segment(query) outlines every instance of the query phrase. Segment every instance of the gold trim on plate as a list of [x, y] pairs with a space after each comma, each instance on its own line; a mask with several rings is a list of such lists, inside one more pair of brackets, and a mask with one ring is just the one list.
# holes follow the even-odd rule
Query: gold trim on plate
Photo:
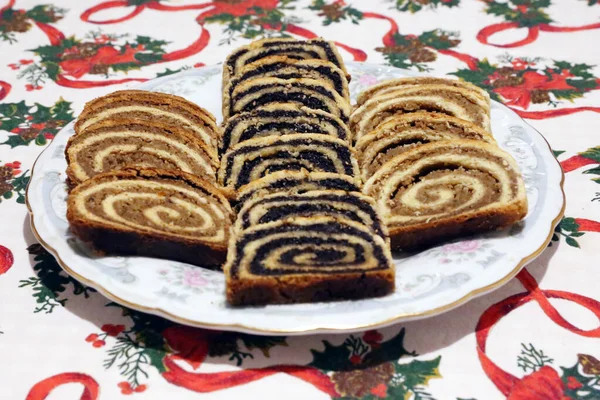
[[[182, 324], [202, 328], [244, 332], [265, 335], [289, 335], [331, 333], [339, 333], [372, 329], [388, 326], [396, 323], [428, 317], [446, 312], [463, 304], [476, 297], [499, 288], [505, 284], [520, 272], [523, 267], [542, 253], [548, 245], [552, 238], [556, 226], [564, 215], [566, 204], [566, 199], [564, 191], [564, 184], [565, 176], [558, 160], [554, 157], [561, 172], [560, 186], [562, 197], [562, 207], [558, 214], [552, 221], [548, 235], [540, 247], [530, 254], [522, 259], [512, 271], [499, 280], [484, 287], [473, 290], [454, 302], [422, 312], [398, 314], [391, 318], [371, 324], [353, 325], [341, 328], [337, 327], [323, 327], [307, 329], [287, 329], [283, 330], [258, 328], [243, 324], [220, 324], [204, 323], [180, 317], [157, 307], [148, 307], [130, 302], [121, 298], [100, 285], [78, 274], [63, 261], [57, 251], [40, 237], [35, 226], [33, 211], [29, 203], [29, 193], [30, 181], [26, 190], [26, 205], [30, 214], [31, 229], [37, 239], [56, 259], [59, 265], [70, 275], [79, 281], [97, 290], [107, 298], [120, 304], [136, 310], [160, 316]], [[550, 152], [552, 152], [551, 146], [542, 134], [521, 118], [521, 120], [537, 133], [546, 143]], [[36, 164], [41, 156], [48, 148], [45, 148], [36, 159], [31, 171], [31, 177], [33, 177]], [[516, 115], [513, 111], [502, 105], [512, 113]]]

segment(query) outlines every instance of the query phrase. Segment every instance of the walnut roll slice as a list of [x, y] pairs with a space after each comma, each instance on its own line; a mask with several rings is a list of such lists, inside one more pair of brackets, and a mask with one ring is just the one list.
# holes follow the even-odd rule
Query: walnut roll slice
[[393, 247], [409, 250], [435, 244], [440, 241], [507, 227], [524, 218], [527, 212], [527, 200], [523, 180], [516, 162], [510, 155], [494, 145], [480, 141], [460, 140], [432, 142], [406, 151], [390, 159], [364, 184], [363, 192], [373, 197], [377, 203], [383, 219], [388, 227]]
[[170, 259], [203, 266], [217, 267], [224, 262], [233, 218], [233, 213], [227, 200], [213, 184], [196, 176], [182, 172], [153, 169], [132, 168], [97, 175], [81, 184], [70, 192], [67, 205], [67, 217], [74, 235], [100, 252], [111, 254], [136, 255]]

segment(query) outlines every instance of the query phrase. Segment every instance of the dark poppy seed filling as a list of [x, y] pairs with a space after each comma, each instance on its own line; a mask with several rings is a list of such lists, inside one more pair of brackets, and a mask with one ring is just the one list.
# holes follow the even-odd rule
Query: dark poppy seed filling
[[375, 209], [375, 204], [371, 198], [358, 192], [309, 191], [302, 194], [279, 193], [255, 198], [244, 206], [238, 214], [238, 229], [246, 229], [252, 226], [295, 217], [303, 217], [326, 216], [346, 218], [363, 224], [371, 229], [375, 233], [385, 238], [387, 233]]
[[[311, 97], [309, 93], [299, 91], [295, 92], [285, 92], [267, 93], [246, 104], [243, 108], [239, 109], [240, 112], [249, 111], [263, 105], [274, 103], [281, 103], [286, 102], [299, 103], [312, 109], [323, 110], [335, 113], [335, 110], [331, 110], [326, 103], [319, 99], [314, 97]], [[347, 120], [347, 116], [343, 119]]]
[[321, 79], [330, 81], [334, 89], [343, 97], [347, 91], [347, 81], [341, 70], [332, 64], [328, 65], [305, 65], [298, 62], [295, 65], [288, 62], [275, 62], [261, 65], [243, 73], [232, 80], [229, 86], [229, 95], [231, 96], [234, 90], [239, 83], [257, 77], [263, 77], [268, 76], [283, 79], [310, 77], [314, 79]]
[[326, 301], [382, 296], [394, 291], [394, 271], [390, 253], [385, 241], [362, 224], [351, 220], [326, 217], [300, 218], [256, 225], [237, 233], [237, 241], [230, 244], [228, 260], [224, 268], [226, 276], [228, 302], [233, 305], [250, 305]]
[[[333, 49], [334, 45], [330, 42], [320, 39], [314, 39], [306, 41], [269, 39], [255, 42], [253, 47], [248, 46], [240, 48], [230, 55], [226, 61], [225, 66], [231, 76], [235, 76], [239, 73], [238, 69], [248, 64], [270, 56], [284, 55], [290, 58], [301, 59], [321, 59], [329, 61], [338, 67], [344, 69], [343, 61], [337, 52]], [[247, 57], [241, 65], [237, 66], [238, 62], [243, 57]], [[251, 53], [250, 57], [247, 53]]]
[[256, 196], [263, 196], [274, 193], [288, 193], [297, 194], [315, 190], [339, 190], [349, 192], [361, 191], [359, 187], [351, 177], [329, 173], [309, 173], [305, 171], [303, 172], [279, 172], [264, 177], [245, 186], [239, 190], [236, 205], [242, 205]]
[[329, 136], [314, 134], [293, 134], [288, 136], [259, 138], [243, 142], [232, 148], [224, 155], [219, 172], [219, 179], [222, 185], [236, 190], [256, 179], [277, 171], [288, 170], [306, 170], [310, 172], [329, 172], [353, 176], [357, 176], [357, 164], [347, 143]]
[[221, 155], [232, 146], [257, 137], [274, 136], [279, 136], [297, 133], [313, 133], [330, 135], [343, 140], [349, 140], [349, 132], [343, 121], [331, 114], [323, 111], [305, 108], [289, 104], [272, 104], [258, 108], [252, 111], [238, 114], [228, 120], [222, 137], [220, 150]]

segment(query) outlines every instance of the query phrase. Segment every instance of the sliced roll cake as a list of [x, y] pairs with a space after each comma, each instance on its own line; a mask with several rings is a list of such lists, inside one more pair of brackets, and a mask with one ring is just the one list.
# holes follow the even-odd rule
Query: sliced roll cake
[[220, 134], [213, 115], [201, 107], [181, 97], [163, 93], [135, 90], [121, 90], [95, 99], [87, 103], [75, 123], [75, 130], [78, 134], [83, 132], [88, 127], [106, 119], [123, 118], [141, 119], [161, 122], [166, 125], [177, 126], [195, 135], [207, 144], [206, 148], [211, 157], [218, 161], [217, 147]]
[[319, 134], [291, 134], [286, 136], [257, 138], [245, 141], [231, 148], [223, 157], [218, 173], [219, 183], [230, 190], [234, 191], [247, 184], [269, 174], [279, 171], [291, 171], [328, 172], [358, 177], [358, 168], [356, 160], [351, 149], [347, 143], [339, 139]]
[[[271, 77], [283, 79], [289, 79], [308, 78], [326, 82], [341, 96], [349, 102], [350, 100], [348, 84], [344, 71], [329, 61], [318, 59], [300, 60], [284, 56], [274, 56], [261, 59], [245, 66], [236, 77], [231, 79], [223, 91], [223, 101], [224, 107], [229, 107], [229, 101], [236, 87], [241, 83], [251, 79]], [[224, 109], [224, 114], [228, 111]]]
[[238, 214], [236, 221], [236, 230], [239, 231], [247, 229], [253, 226], [292, 218], [305, 217], [329, 216], [337, 218], [345, 218], [360, 223], [369, 228], [376, 234], [387, 239], [387, 231], [376, 211], [376, 204], [372, 198], [359, 192], [351, 192], [328, 190], [307, 191], [301, 194], [275, 193], [261, 197], [256, 197], [252, 200], [245, 203]]
[[354, 111], [350, 119], [350, 126], [355, 141], [376, 128], [382, 122], [391, 116], [419, 111], [437, 112], [443, 114], [466, 120], [473, 123], [490, 132], [490, 103], [483, 99], [477, 94], [471, 90], [448, 85], [419, 85], [396, 89], [384, 95], [374, 97], [368, 100]]
[[510, 226], [525, 217], [527, 210], [527, 199], [521, 174], [515, 161], [510, 155], [494, 145], [480, 141], [456, 139], [451, 141], [437, 141], [410, 149], [390, 159], [366, 182], [363, 192], [376, 200], [383, 219], [388, 227], [393, 247], [410, 250], [434, 244], [440, 241]]
[[130, 166], [149, 167], [170, 170], [180, 170], [213, 181], [218, 164], [210, 154], [205, 143], [187, 130], [157, 120], [145, 119], [121, 118], [123, 119], [106, 119], [87, 127], [80, 133], [70, 138], [65, 150], [68, 165], [67, 170], [68, 183], [72, 187], [98, 174]]
[[97, 175], [73, 189], [69, 195], [67, 205], [67, 217], [73, 234], [99, 251], [108, 254], [135, 255], [170, 259], [208, 267], [218, 267], [224, 262], [233, 218], [233, 213], [228, 202], [216, 187], [207, 181], [180, 171], [169, 171], [154, 169], [126, 169]]
[[317, 110], [325, 111], [347, 122], [350, 115], [351, 109], [349, 101], [338, 94], [332, 86], [326, 81], [304, 78], [283, 79], [267, 77], [268, 78], [258, 78], [240, 82], [233, 91], [229, 103], [229, 108], [225, 104], [223, 114], [225, 120], [238, 113], [251, 111], [261, 106], [276, 103], [291, 103]]
[[349, 79], [344, 63], [334, 43], [320, 38], [307, 40], [299, 40], [291, 38], [269, 38], [255, 41], [247, 45], [234, 50], [225, 61], [223, 71], [223, 89], [228, 84], [231, 78], [238, 75], [245, 66], [265, 58], [273, 56], [285, 56], [295, 59], [319, 59], [331, 62], [345, 73]]
[[256, 225], [236, 233], [230, 244], [227, 261], [224, 267], [226, 279], [226, 300], [234, 306], [346, 300], [382, 296], [393, 292], [395, 284], [394, 269], [389, 248], [384, 239], [362, 224], [346, 219], [337, 219], [328, 217], [290, 219], [264, 224]]
[[357, 98], [357, 107], [362, 105], [368, 100], [375, 97], [385, 95], [399, 88], [404, 88], [419, 85], [448, 85], [469, 90], [486, 102], [490, 103], [490, 96], [486, 91], [477, 86], [465, 81], [447, 78], [427, 77], [403, 77], [405, 78], [390, 79], [371, 86], [365, 90], [361, 92]]
[[420, 145], [434, 141], [462, 139], [479, 140], [490, 143], [496, 143], [491, 134], [476, 125], [465, 120], [437, 113], [415, 112], [415, 113], [395, 115], [378, 125], [374, 130], [360, 138], [356, 144], [355, 148], [362, 176], [365, 181], [391, 158], [403, 152]]
[[253, 181], [243, 186], [237, 191], [237, 195], [234, 202], [238, 205], [244, 204], [257, 196], [261, 198], [270, 194], [277, 193], [283, 193], [291, 195], [299, 194], [311, 191], [321, 191], [326, 190], [352, 192], [360, 191], [360, 187], [354, 177], [335, 173], [317, 172], [309, 172], [306, 170], [298, 171], [283, 171], [275, 172]]
[[348, 127], [337, 117], [324, 111], [311, 109], [306, 107], [288, 103], [275, 103], [263, 106], [249, 112], [240, 113], [228, 119], [224, 127], [221, 143], [221, 154], [225, 153], [229, 148], [247, 140], [259, 137], [272, 136], [279, 136], [297, 133], [309, 133], [330, 135], [345, 141], [349, 140], [350, 134]]

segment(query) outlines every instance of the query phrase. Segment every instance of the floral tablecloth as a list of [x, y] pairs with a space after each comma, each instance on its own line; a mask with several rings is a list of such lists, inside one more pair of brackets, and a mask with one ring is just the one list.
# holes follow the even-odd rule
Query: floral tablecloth
[[[2, 0], [0, 7], [0, 355], [0, 399], [116, 399], [131, 396], [138, 398], [343, 399], [600, 399], [600, 248], [600, 92], [600, 2], [596, 0], [223, 0], [132, 0], [84, 1]], [[346, 59], [387, 64], [411, 70], [454, 75], [487, 89], [493, 98], [511, 107], [545, 135], [564, 169], [567, 208], [548, 249], [506, 286], [443, 315], [379, 330], [353, 334], [294, 337], [266, 337], [190, 328], [118, 306], [66, 275], [31, 234], [24, 196], [33, 161], [59, 130], [77, 114], [88, 99], [153, 78], [222, 61], [231, 49], [257, 37], [324, 37], [337, 41]], [[192, 272], [180, 280], [192, 289], [199, 282]], [[476, 251], [476, 243], [459, 251]]]

